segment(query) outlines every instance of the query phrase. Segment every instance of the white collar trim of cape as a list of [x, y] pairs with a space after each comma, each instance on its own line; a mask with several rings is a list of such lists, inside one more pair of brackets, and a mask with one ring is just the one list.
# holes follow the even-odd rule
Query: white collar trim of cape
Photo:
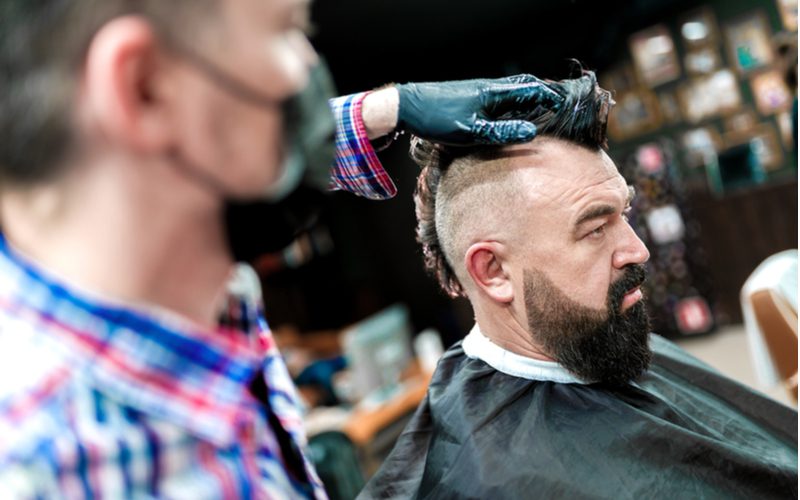
[[563, 367], [556, 362], [533, 359], [506, 350], [494, 343], [482, 333], [477, 323], [462, 342], [462, 347], [465, 353], [469, 358], [481, 360], [498, 371], [509, 375], [521, 378], [540, 381], [549, 381], [559, 383], [566, 383], [585, 384], [587, 383], [577, 378]]

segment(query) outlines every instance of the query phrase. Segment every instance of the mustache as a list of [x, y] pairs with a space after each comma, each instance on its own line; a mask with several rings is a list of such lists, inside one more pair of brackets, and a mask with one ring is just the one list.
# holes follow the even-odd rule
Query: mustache
[[622, 277], [615, 282], [611, 284], [609, 292], [609, 300], [610, 306], [609, 311], [618, 311], [622, 300], [625, 294], [631, 290], [641, 285], [645, 282], [647, 273], [643, 264], [630, 264], [624, 268], [624, 273]]

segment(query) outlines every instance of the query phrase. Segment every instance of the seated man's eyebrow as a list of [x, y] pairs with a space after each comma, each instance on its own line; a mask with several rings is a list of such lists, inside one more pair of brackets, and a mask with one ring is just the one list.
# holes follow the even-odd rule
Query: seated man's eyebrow
[[617, 209], [611, 205], [598, 205], [588, 209], [579, 216], [575, 224], [576, 229], [583, 224], [593, 219], [605, 217], [613, 214], [617, 212]]
[[[584, 223], [593, 219], [604, 217], [616, 213], [616, 208], [610, 205], [599, 205], [590, 208], [580, 215], [575, 224], [576, 229]], [[635, 188], [629, 184], [627, 187], [626, 208], [629, 207], [635, 195]]]

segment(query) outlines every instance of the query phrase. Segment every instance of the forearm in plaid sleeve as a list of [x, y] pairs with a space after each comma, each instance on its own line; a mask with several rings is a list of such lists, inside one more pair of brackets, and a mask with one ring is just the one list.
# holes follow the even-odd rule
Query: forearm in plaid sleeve
[[397, 190], [392, 180], [382, 166], [367, 136], [361, 113], [362, 102], [367, 92], [330, 99], [329, 103], [336, 119], [336, 156], [332, 171], [331, 190], [344, 190], [371, 199], [387, 199], [393, 197]]

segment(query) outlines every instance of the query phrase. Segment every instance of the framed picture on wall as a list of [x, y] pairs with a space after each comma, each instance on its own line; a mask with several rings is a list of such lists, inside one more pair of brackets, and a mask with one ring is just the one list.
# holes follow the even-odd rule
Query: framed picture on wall
[[652, 142], [641, 145], [636, 151], [635, 157], [638, 170], [648, 175], [657, 174], [662, 171], [666, 165], [666, 159], [662, 147], [658, 143]]
[[646, 218], [648, 231], [653, 242], [658, 245], [666, 244], [680, 241], [685, 236], [685, 224], [677, 206], [673, 204], [670, 204], [651, 209], [645, 216]]
[[661, 125], [661, 120], [656, 95], [647, 90], [641, 89], [621, 93], [615, 96], [616, 104], [609, 115], [608, 128], [609, 134], [612, 139], [620, 141], [657, 129]]
[[770, 38], [771, 34], [766, 16], [762, 11], [758, 10], [736, 19], [727, 24], [725, 28], [725, 35], [730, 61], [740, 73], [744, 74], [768, 66], [774, 59]]
[[776, 115], [776, 119], [782, 142], [787, 150], [793, 150], [795, 146], [796, 137], [790, 112], [786, 111]]
[[669, 31], [665, 25], [657, 25], [633, 34], [629, 40], [630, 49], [636, 70], [642, 82], [651, 88], [680, 78], [681, 71], [674, 43]]
[[619, 93], [625, 92], [635, 88], [639, 85], [632, 63], [624, 63], [602, 73], [598, 78], [601, 87], [614, 92]]
[[751, 133], [747, 134], [735, 132], [728, 132], [723, 135], [723, 141], [725, 149], [731, 149], [741, 145], [749, 143], [751, 152], [757, 159], [763, 171], [767, 172], [777, 169], [783, 164], [784, 158], [782, 149], [777, 132], [774, 126], [768, 123], [760, 122]]
[[680, 23], [681, 40], [687, 51], [717, 45], [719, 37], [716, 19], [712, 9], [706, 6], [692, 11], [681, 18]]
[[738, 80], [730, 69], [721, 69], [710, 75], [693, 79], [679, 88], [678, 94], [682, 112], [685, 119], [691, 123], [698, 123], [706, 119], [732, 113], [741, 108], [742, 100]]
[[758, 124], [758, 120], [756, 115], [752, 109], [744, 109], [726, 118], [724, 122], [724, 129], [726, 134], [741, 134], [744, 136], [748, 136], [753, 134]]
[[789, 31], [797, 31], [798, 27], [798, 0], [777, 0], [778, 8], [784, 28]]
[[783, 151], [779, 141], [775, 127], [770, 124], [764, 123], [757, 129], [756, 133], [751, 140], [751, 146], [754, 152], [759, 159], [763, 169], [768, 172], [775, 170], [781, 167], [784, 160]]
[[670, 91], [660, 91], [658, 94], [658, 100], [662, 118], [664, 123], [669, 125], [678, 123], [682, 120], [681, 110], [674, 92]]
[[777, 70], [771, 70], [754, 76], [750, 79], [750, 83], [758, 111], [763, 115], [769, 115], [778, 113], [790, 109], [793, 97], [781, 73]]
[[700, 127], [684, 132], [680, 138], [680, 142], [686, 165], [690, 168], [700, 168], [715, 161], [717, 152], [722, 148], [722, 141], [720, 136], [714, 127], [708, 127]]
[[684, 57], [684, 64], [687, 74], [695, 76], [709, 74], [720, 68], [722, 64], [721, 58], [718, 50], [712, 46], [692, 50], [686, 53]]

